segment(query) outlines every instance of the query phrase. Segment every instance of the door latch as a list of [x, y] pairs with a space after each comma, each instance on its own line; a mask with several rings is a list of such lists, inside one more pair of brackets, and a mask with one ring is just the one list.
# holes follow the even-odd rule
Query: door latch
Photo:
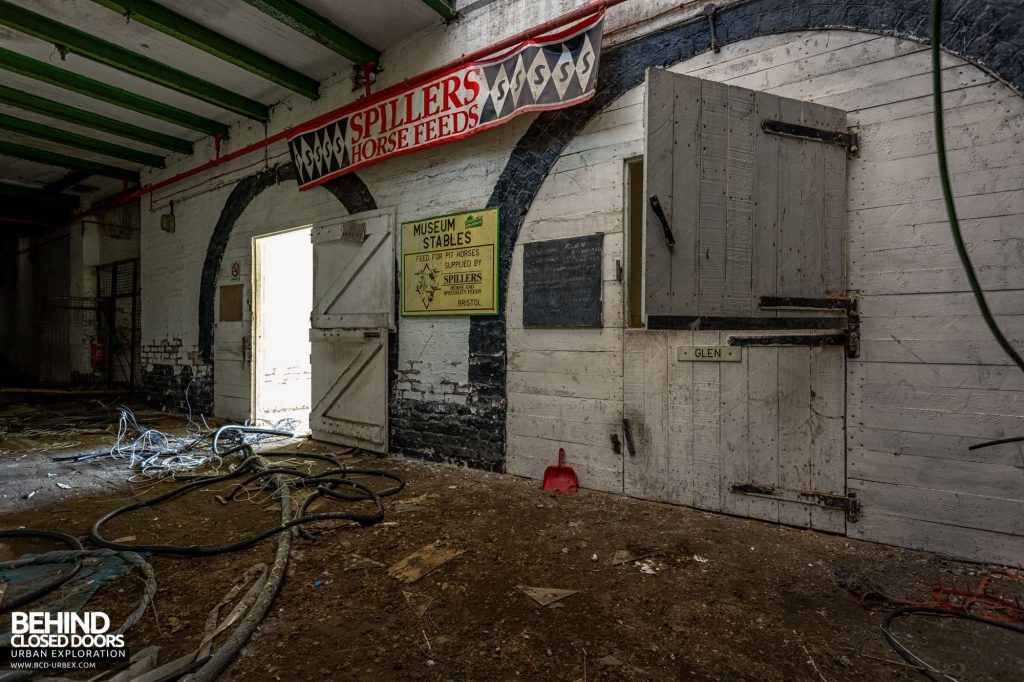
[[670, 247], [674, 246], [676, 242], [669, 222], [657, 195], [653, 195], [649, 197], [649, 202], [652, 209], [659, 221], [666, 241]]
[[626, 418], [622, 419], [623, 433], [629, 455], [634, 457], [636, 453], [634, 441], [632, 433], [630, 420]]
[[855, 493], [840, 494], [788, 489], [776, 486], [754, 483], [735, 482], [730, 485], [730, 493], [739, 494], [807, 505], [815, 505], [829, 510], [842, 511], [845, 515], [847, 522], [855, 523], [859, 520], [861, 511], [861, 504]]

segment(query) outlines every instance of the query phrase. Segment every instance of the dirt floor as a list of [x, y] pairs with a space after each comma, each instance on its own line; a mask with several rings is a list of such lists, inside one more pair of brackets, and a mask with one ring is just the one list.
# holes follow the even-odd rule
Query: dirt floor
[[[268, 616], [222, 679], [271, 680], [501, 680], [517, 678], [571, 680], [924, 680], [889, 647], [880, 629], [881, 616], [862, 607], [843, 586], [870, 581], [895, 596], [923, 600], [937, 585], [974, 584], [987, 567], [844, 538], [584, 490], [575, 495], [541, 492], [537, 481], [411, 460], [360, 455], [343, 458], [350, 467], [383, 468], [405, 477], [407, 490], [385, 500], [385, 522], [366, 528], [335, 522], [313, 526], [314, 540], [295, 537], [286, 578]], [[169, 490], [174, 483], [130, 482], [124, 463], [110, 460], [57, 464], [44, 452], [0, 455], [0, 526], [43, 528], [84, 536], [93, 518], [113, 508]], [[210, 611], [252, 564], [272, 562], [277, 541], [272, 538], [250, 549], [207, 558], [150, 557], [159, 586], [153, 609], [128, 633], [131, 650], [158, 644], [162, 663], [197, 648]], [[277, 523], [280, 511], [268, 493], [256, 491], [241, 501], [222, 504], [226, 483], [115, 519], [104, 532], [107, 539], [135, 536], [138, 543], [221, 544]], [[907, 618], [894, 624], [896, 637], [926, 661], [956, 680], [1024, 680], [1024, 641], [1019, 634], [959, 619]], [[390, 576], [387, 568], [427, 544], [464, 552], [409, 585]], [[103, 589], [89, 610], [108, 610], [115, 622], [135, 606], [141, 583], [123, 579]], [[576, 593], [542, 607], [518, 587], [562, 588]], [[97, 433], [60, 452], [91, 451], [111, 438]], [[42, 549], [39, 543], [8, 541], [7, 555]], [[627, 552], [638, 560], [615, 564]]]

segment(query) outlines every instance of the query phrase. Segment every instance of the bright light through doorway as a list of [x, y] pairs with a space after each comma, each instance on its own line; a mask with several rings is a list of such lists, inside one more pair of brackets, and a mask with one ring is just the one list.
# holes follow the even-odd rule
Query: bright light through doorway
[[297, 420], [296, 434], [308, 434], [311, 403], [311, 378], [309, 329], [312, 303], [313, 257], [310, 226], [254, 239], [254, 385], [254, 415], [257, 424], [275, 425], [286, 419]]

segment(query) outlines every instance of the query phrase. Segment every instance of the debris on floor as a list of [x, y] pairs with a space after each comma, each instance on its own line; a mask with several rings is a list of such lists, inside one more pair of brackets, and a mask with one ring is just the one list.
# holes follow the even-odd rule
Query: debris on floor
[[433, 544], [429, 544], [412, 553], [388, 568], [388, 574], [402, 582], [409, 584], [414, 583], [433, 570], [464, 553], [465, 550], [442, 547]]
[[517, 589], [525, 594], [542, 606], [547, 606], [573, 595], [578, 594], [578, 591], [564, 589], [518, 585]]
[[[379, 466], [409, 482], [412, 494], [380, 498], [386, 514], [402, 509], [400, 524], [386, 520], [365, 530], [358, 523], [316, 519], [235, 551], [186, 558], [157, 552], [146, 557], [161, 585], [145, 615], [126, 633], [129, 650], [140, 653], [131, 675], [179, 675], [186, 666], [206, 666], [234, 634], [247, 643], [223, 668], [222, 679], [622, 679], [633, 680], [722, 679], [803, 680], [922, 680], [920, 669], [895, 653], [879, 626], [885, 616], [865, 609], [835, 582], [837, 570], [858, 577], [859, 584], [885, 585], [884, 594], [915, 600], [941, 586], [939, 597], [992, 608], [985, 595], [1018, 596], [1008, 575], [982, 582], [990, 569], [933, 555], [583, 490], [571, 498], [552, 492], [538, 505], [537, 481], [392, 457], [383, 466], [367, 455], [352, 453], [339, 460], [352, 481], [382, 492], [395, 482], [354, 473], [359, 466]], [[240, 488], [242, 460], [224, 460], [201, 484], [158, 503], [114, 515], [99, 527], [98, 536], [140, 551], [151, 545], [183, 548], [234, 545], [281, 524], [280, 500], [266, 475]], [[123, 507], [156, 498], [193, 483], [190, 473], [125, 482], [124, 462], [107, 458], [54, 464], [46, 453], [0, 460], [8, 477], [0, 501], [7, 527], [54, 528], [87, 538], [93, 521]], [[954, 618], [898, 617], [889, 630], [918, 660], [963, 682], [1003, 682], [1024, 666], [1018, 633]], [[132, 574], [99, 587], [86, 608], [107, 613], [120, 624], [138, 604], [143, 584]], [[303, 459], [294, 448], [281, 456], [260, 452], [273, 468], [291, 470], [293, 500], [300, 506], [332, 463]], [[257, 580], [267, 584], [282, 539], [290, 538], [285, 569], [266, 610], [250, 603]], [[52, 551], [54, 546], [2, 538], [5, 559]], [[227, 598], [246, 571], [261, 564], [269, 568], [266, 580], [257, 575]], [[86, 443], [66, 453], [93, 452], [110, 434], [85, 436]], [[209, 653], [198, 657], [215, 607], [218, 614]], [[330, 513], [338, 502], [321, 495], [308, 514]], [[376, 515], [375, 502], [346, 501], [360, 514]], [[165, 417], [156, 428], [173, 433], [187, 424]], [[312, 441], [301, 455], [336, 452]], [[21, 499], [39, 481], [50, 481], [29, 502]], [[340, 484], [334, 492], [356, 495], [360, 488]], [[54, 482], [67, 482], [73, 489], [61, 491]]]

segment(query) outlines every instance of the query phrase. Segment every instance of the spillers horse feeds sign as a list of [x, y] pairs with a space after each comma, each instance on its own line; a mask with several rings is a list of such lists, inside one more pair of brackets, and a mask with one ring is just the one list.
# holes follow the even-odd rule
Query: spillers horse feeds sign
[[290, 152], [298, 172], [300, 189], [306, 189], [358, 168], [391, 157], [456, 140], [507, 122], [521, 113], [563, 108], [585, 101], [594, 95], [604, 15], [597, 14], [561, 32], [533, 39], [492, 58], [471, 63], [387, 97], [372, 100], [327, 122], [319, 121], [294, 131], [289, 137]]

